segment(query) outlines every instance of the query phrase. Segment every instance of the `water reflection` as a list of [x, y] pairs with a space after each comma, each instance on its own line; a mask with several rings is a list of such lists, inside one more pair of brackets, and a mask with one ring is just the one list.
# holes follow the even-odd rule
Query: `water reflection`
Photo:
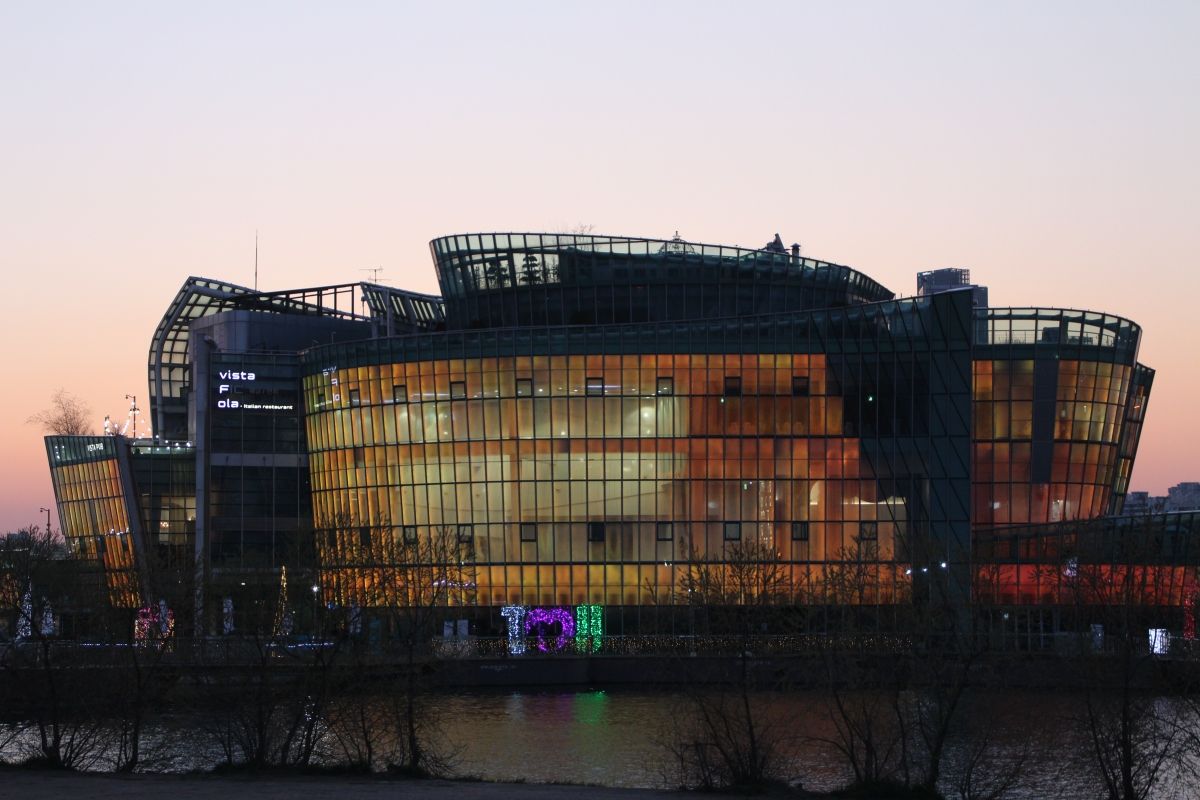
[[[620, 689], [568, 691], [469, 691], [439, 694], [431, 699], [444, 738], [455, 754], [456, 774], [494, 780], [577, 783], [627, 787], [664, 788], [677, 783], [663, 744], [669, 737], [673, 722], [682, 718], [689, 705], [680, 693]], [[969, 735], [988, 738], [992, 770], [999, 772], [1008, 764], [1023, 761], [1018, 789], [1009, 796], [1020, 798], [1060, 797], [1070, 800], [1099, 796], [1082, 715], [1082, 698], [1067, 692], [973, 692], [958, 719], [969, 720]], [[810, 790], [826, 790], [844, 785], [850, 778], [843, 759], [826, 743], [834, 734], [825, 694], [814, 692], [756, 695], [763, 708], [786, 721], [789, 741], [789, 775]], [[223, 757], [216, 745], [201, 734], [208, 720], [202, 714], [160, 716], [148, 730], [144, 749], [148, 756], [161, 750], [162, 758], [148, 758], [152, 768], [168, 772], [210, 768]], [[968, 754], [960, 736], [946, 754], [944, 794], [958, 795], [950, 783]], [[1156, 798], [1182, 797], [1181, 782], [1167, 779]], [[19, 742], [0, 747], [0, 757], [17, 758]], [[8, 738], [0, 728], [0, 744]], [[337, 758], [331, 749], [325, 757]]]

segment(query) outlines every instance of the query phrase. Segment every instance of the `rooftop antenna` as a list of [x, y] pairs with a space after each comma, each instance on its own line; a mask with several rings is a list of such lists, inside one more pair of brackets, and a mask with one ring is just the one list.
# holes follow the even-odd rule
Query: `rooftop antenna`
[[370, 268], [360, 268], [360, 271], [366, 271], [372, 273], [372, 283], [378, 283], [378, 276], [380, 272], [384, 271], [384, 268], [380, 267], [374, 267]]
[[258, 229], [255, 230], [255, 249], [254, 272], [254, 288], [257, 293], [258, 275]]

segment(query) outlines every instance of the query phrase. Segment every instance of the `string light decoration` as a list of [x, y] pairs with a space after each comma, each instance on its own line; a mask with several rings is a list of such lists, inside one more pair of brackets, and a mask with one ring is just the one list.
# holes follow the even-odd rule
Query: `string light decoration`
[[1183, 636], [1185, 640], [1196, 640], [1196, 623], [1195, 612], [1196, 608], [1197, 592], [1194, 590], [1187, 593], [1185, 597], [1184, 610], [1184, 617]]
[[283, 634], [284, 621], [287, 615], [287, 581], [286, 564], [281, 569], [280, 582], [275, 615], [273, 623], [273, 636], [278, 637], [285, 634]]
[[518, 656], [526, 653], [525, 636], [525, 618], [528, 610], [525, 606], [517, 605], [503, 606], [500, 613], [507, 623], [507, 645], [509, 654]]
[[165, 607], [165, 602], [161, 600], [159, 609], [149, 606], [139, 608], [134, 624], [134, 639], [139, 644], [144, 645], [152, 640], [169, 638], [173, 635], [175, 623], [173, 611]]
[[32, 625], [33, 609], [31, 589], [27, 589], [22, 599], [17, 628], [17, 633], [18, 639], [28, 639], [32, 637]]
[[[560, 607], [546, 608], [539, 607], [531, 610], [525, 616], [525, 631], [528, 636], [536, 633], [536, 646], [540, 652], [561, 651], [575, 635], [576, 627], [574, 617], [569, 609]], [[545, 634], [550, 627], [556, 623], [559, 627], [559, 633], [552, 643], [547, 641]]]
[[581, 653], [594, 653], [600, 651], [603, 634], [603, 606], [594, 604], [582, 604], [575, 607], [575, 641], [577, 651]]

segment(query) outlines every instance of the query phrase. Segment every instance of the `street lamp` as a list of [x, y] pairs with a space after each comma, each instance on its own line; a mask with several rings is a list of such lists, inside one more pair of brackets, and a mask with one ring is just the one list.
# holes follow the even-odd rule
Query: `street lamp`
[[38, 511], [46, 513], [47, 518], [46, 533], [47, 537], [49, 537], [51, 533], [50, 519], [51, 509], [46, 507], [40, 507]]

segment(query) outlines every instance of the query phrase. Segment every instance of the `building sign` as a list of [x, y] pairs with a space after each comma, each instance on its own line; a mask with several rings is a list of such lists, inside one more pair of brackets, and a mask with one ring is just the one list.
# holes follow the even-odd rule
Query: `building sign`
[[[218, 372], [217, 397], [217, 408], [221, 410], [270, 411], [295, 411], [295, 405], [290, 403], [262, 402], [260, 398], [265, 394], [274, 394], [271, 390], [255, 391], [250, 385], [257, 381], [257, 373], [248, 371], [222, 370]], [[246, 399], [246, 394], [250, 395], [255, 399]]]

